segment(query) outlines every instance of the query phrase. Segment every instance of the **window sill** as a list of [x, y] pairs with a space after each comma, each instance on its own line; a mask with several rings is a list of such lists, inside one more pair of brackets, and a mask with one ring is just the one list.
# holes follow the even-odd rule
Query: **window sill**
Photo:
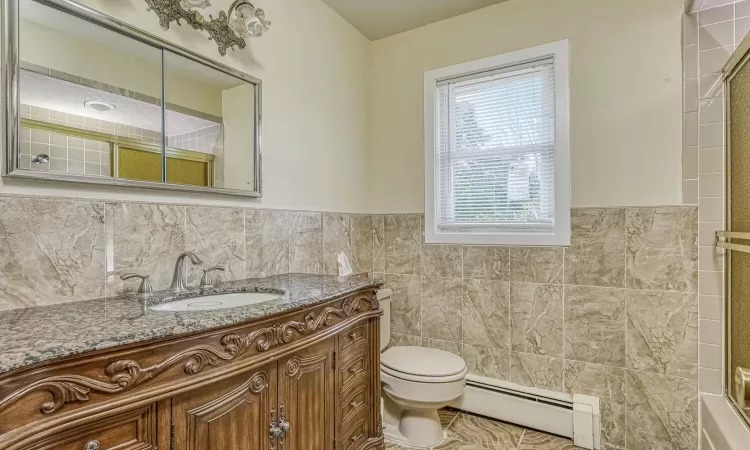
[[526, 233], [518, 232], [513, 233], [509, 232], [487, 233], [459, 232], [433, 232], [427, 231], [425, 235], [425, 244], [453, 244], [476, 245], [503, 245], [526, 246], [570, 246], [570, 230], [561, 231], [552, 233], [536, 233], [530, 232]]

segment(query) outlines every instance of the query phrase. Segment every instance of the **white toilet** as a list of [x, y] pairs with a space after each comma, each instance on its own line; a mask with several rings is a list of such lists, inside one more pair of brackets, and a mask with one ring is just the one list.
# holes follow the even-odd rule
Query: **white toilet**
[[[437, 411], [453, 402], [463, 394], [467, 369], [465, 362], [461, 357], [448, 352], [431, 348], [407, 346], [403, 347], [392, 347], [381, 354], [381, 375], [384, 409], [383, 418], [385, 439], [415, 447], [433, 447], [443, 439], [443, 431]], [[379, 296], [384, 314], [381, 318], [381, 353], [390, 343], [390, 296], [388, 290], [382, 290]]]

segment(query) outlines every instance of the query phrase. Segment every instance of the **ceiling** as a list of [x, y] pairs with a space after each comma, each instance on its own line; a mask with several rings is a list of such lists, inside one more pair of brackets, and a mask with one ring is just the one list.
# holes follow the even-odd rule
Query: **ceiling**
[[499, 3], [504, 0], [322, 0], [369, 39], [374, 40], [382, 38], [465, 13]]
[[[160, 106], [142, 101], [58, 79], [26, 70], [22, 70], [20, 80], [20, 102], [24, 104], [80, 116], [133, 126], [138, 128], [161, 132], [161, 110]], [[167, 136], [178, 135], [215, 125], [217, 123], [171, 110], [167, 110]], [[84, 106], [85, 100], [96, 100], [114, 105], [116, 109], [100, 112]]]

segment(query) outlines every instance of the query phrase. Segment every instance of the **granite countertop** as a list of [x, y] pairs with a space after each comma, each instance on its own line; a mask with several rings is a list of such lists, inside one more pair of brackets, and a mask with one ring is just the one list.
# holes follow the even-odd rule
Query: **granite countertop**
[[146, 299], [135, 294], [50, 306], [4, 311], [0, 315], [0, 374], [28, 365], [56, 358], [148, 340], [198, 332], [241, 323], [282, 312], [314, 305], [365, 288], [378, 288], [383, 282], [362, 277], [341, 278], [332, 276], [297, 274], [280, 275], [225, 283], [203, 293], [260, 292], [283, 292], [280, 298], [263, 303], [220, 310], [180, 312], [152, 311], [146, 306], [201, 295], [199, 291], [194, 290], [177, 296], [166, 291], [156, 292]]

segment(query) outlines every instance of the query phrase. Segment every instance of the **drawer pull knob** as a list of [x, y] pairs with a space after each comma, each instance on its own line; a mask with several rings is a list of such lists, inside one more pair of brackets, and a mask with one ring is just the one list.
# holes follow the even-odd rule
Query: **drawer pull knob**
[[355, 340], [357, 337], [357, 335], [355, 331], [354, 331], [349, 334], [350, 341], [351, 340]]
[[350, 404], [351, 407], [353, 408], [357, 408], [363, 404], [364, 404], [364, 401], [356, 402], [358, 401], [352, 401]]
[[100, 445], [98, 441], [94, 440], [92, 440], [85, 444], [83, 450], [99, 450]]
[[363, 371], [365, 369], [359, 368], [359, 369], [355, 367], [351, 367], [350, 369], [349, 367], [349, 372], [354, 375], [355, 375]]
[[361, 434], [351, 437], [351, 441], [354, 442], [355, 442], [359, 440], [365, 435], [362, 434]]

